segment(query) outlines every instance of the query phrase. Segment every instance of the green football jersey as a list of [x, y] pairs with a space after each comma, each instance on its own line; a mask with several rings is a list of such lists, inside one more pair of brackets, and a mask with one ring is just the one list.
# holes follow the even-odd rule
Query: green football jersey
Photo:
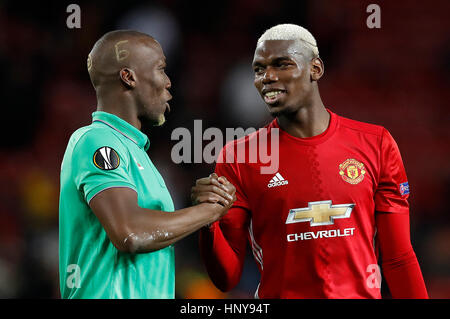
[[93, 121], [91, 125], [79, 129], [73, 133], [69, 141], [61, 166], [59, 216], [59, 265], [61, 298], [99, 298], [103, 299], [116, 298], [175, 298], [175, 267], [173, 246], [149, 253], [133, 254], [121, 252], [112, 244], [100, 222], [90, 208], [89, 203], [94, 196], [105, 189], [115, 187], [127, 187], [137, 192], [139, 207], [168, 212], [174, 212], [173, 202], [163, 179], [146, 153], [150, 143], [147, 136], [127, 122], [112, 114], [98, 111], [93, 113]]

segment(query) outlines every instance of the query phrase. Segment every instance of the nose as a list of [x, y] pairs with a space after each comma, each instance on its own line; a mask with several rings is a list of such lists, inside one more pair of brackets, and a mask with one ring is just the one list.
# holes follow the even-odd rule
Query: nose
[[165, 87], [166, 89], [170, 89], [171, 87], [171, 82], [169, 77], [167, 76], [166, 75], [167, 79]]
[[165, 86], [166, 92], [168, 95], [169, 96], [168, 101], [172, 99], [172, 96], [168, 90], [171, 88], [171, 82], [168, 76], [167, 77], [167, 81]]
[[274, 82], [278, 81], [278, 77], [276, 73], [272, 68], [268, 67], [265, 72], [262, 79], [262, 83], [265, 84]]

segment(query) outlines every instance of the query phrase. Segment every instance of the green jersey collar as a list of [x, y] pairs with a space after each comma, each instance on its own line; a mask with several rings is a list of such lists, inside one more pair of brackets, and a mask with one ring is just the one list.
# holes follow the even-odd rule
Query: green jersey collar
[[150, 142], [147, 136], [139, 130], [124, 120], [113, 114], [101, 111], [97, 111], [92, 113], [93, 122], [100, 122], [110, 127], [123, 135], [135, 143], [146, 151], [149, 147]]

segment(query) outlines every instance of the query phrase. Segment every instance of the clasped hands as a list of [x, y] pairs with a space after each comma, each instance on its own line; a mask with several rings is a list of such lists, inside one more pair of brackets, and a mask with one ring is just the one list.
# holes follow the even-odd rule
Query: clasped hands
[[192, 187], [191, 192], [191, 199], [193, 204], [195, 205], [203, 203], [212, 203], [219, 204], [223, 206], [228, 210], [232, 206], [236, 199], [236, 190], [235, 186], [228, 181], [224, 175], [219, 177], [216, 173], [212, 173], [209, 177], [202, 178], [196, 180], [196, 184]]

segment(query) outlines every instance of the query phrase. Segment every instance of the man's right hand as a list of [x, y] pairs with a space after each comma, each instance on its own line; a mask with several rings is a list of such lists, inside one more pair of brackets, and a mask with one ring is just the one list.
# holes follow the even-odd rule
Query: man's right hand
[[228, 210], [232, 206], [236, 199], [236, 190], [233, 184], [232, 184], [223, 176], [219, 177], [215, 172], [208, 177], [202, 178], [197, 180], [195, 186], [191, 190], [191, 199], [193, 204], [196, 205], [202, 203], [217, 203], [224, 206], [223, 212], [223, 216]]

